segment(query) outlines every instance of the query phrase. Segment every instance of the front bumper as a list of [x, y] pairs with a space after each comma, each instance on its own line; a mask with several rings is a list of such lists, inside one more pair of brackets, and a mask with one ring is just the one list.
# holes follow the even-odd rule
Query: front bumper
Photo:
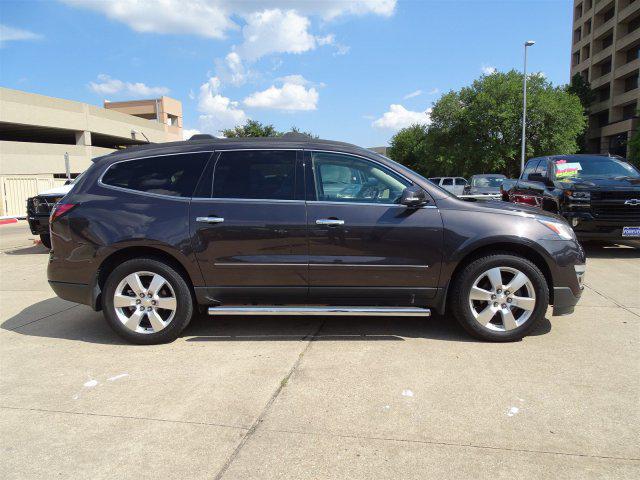
[[32, 234], [37, 235], [49, 234], [49, 215], [35, 215], [28, 213], [27, 220]]
[[614, 220], [594, 217], [591, 213], [566, 211], [562, 212], [562, 216], [569, 222], [579, 240], [640, 240], [640, 237], [622, 237], [623, 227], [632, 226], [640, 226], [640, 220], [634, 217], [623, 220], [618, 219]]

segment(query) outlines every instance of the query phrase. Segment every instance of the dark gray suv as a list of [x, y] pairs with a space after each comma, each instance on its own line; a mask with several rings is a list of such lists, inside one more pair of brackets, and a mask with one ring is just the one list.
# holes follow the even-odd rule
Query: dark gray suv
[[131, 342], [148, 344], [171, 341], [179, 335], [199, 307], [212, 315], [287, 314], [423, 316], [450, 311], [470, 334], [485, 340], [508, 341], [523, 338], [544, 316], [550, 303], [555, 315], [571, 313], [581, 294], [586, 257], [565, 219], [542, 211], [501, 202], [463, 202], [407, 168], [377, 153], [348, 144], [288, 135], [277, 139], [224, 139], [204, 138], [183, 142], [135, 147], [96, 159], [71, 192], [58, 203], [51, 215], [52, 248], [48, 270], [49, 283], [60, 297], [101, 309], [114, 331]]

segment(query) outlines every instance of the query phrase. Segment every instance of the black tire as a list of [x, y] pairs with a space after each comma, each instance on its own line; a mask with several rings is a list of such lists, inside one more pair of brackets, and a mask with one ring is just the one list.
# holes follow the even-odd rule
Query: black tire
[[40, 234], [40, 238], [42, 245], [46, 247], [47, 249], [51, 249], [51, 239], [50, 234]]
[[[449, 305], [456, 319], [467, 332], [474, 337], [485, 341], [504, 342], [520, 340], [535, 328], [544, 317], [549, 303], [549, 289], [545, 277], [537, 266], [525, 258], [509, 253], [496, 253], [479, 258], [464, 267], [455, 279], [449, 298]], [[476, 321], [469, 304], [469, 297], [473, 283], [482, 273], [496, 267], [505, 267], [517, 269], [528, 277], [535, 293], [535, 305], [529, 318], [521, 325], [511, 330], [503, 331], [497, 331], [487, 328]]]
[[[120, 265], [111, 272], [105, 283], [103, 294], [103, 313], [110, 326], [118, 335], [131, 343], [149, 345], [167, 343], [174, 341], [189, 323], [194, 313], [194, 300], [187, 282], [180, 273], [165, 263], [156, 259], [147, 257], [128, 260]], [[117, 287], [124, 278], [135, 272], [149, 272], [161, 275], [169, 283], [175, 294], [176, 306], [174, 317], [167, 326], [158, 332], [148, 333], [138, 333], [126, 327], [118, 317], [114, 304], [114, 295]]]

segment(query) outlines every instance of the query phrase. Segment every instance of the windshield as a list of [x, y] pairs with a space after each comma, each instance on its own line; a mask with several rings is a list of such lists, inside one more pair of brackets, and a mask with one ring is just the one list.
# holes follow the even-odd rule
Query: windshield
[[594, 156], [592, 157], [582, 157], [574, 159], [560, 159], [554, 160], [554, 174], [556, 179], [561, 180], [567, 178], [576, 178], [603, 177], [607, 178], [626, 177], [640, 178], [640, 172], [631, 165], [623, 161], [614, 158], [603, 156]]
[[473, 177], [471, 182], [472, 186], [482, 188], [499, 188], [504, 181], [504, 177]]

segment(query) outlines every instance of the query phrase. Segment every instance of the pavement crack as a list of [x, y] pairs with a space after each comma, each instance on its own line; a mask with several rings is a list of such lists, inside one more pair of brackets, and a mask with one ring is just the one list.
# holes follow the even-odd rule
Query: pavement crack
[[419, 444], [452, 447], [469, 448], [500, 451], [507, 451], [519, 453], [525, 453], [579, 457], [613, 460], [634, 461], [640, 461], [640, 458], [597, 455], [593, 455], [584, 453], [566, 452], [520, 448], [513, 448], [488, 445], [482, 445], [470, 443], [460, 443], [431, 440], [424, 440], [397, 438], [391, 437], [375, 436], [326, 432], [301, 431], [280, 429], [264, 429], [268, 432], [307, 435], [323, 436], [361, 440], [370, 440]]
[[7, 406], [2, 405], [0, 409], [4, 409], [22, 411], [27, 411], [47, 413], [55, 413], [62, 414], [110, 418], [159, 422], [181, 424], [197, 425], [223, 427], [242, 430], [248, 430], [248, 428], [241, 426], [217, 423], [182, 420], [174, 420], [148, 417], [128, 416], [124, 415], [106, 414], [87, 412], [83, 412], [64, 410], [45, 409], [37, 408], [30, 408]]
[[244, 446], [253, 435], [277, 398], [299, 366], [304, 356], [324, 326], [324, 320], [313, 333], [303, 338], [308, 339], [308, 343], [300, 353], [291, 368], [285, 376], [280, 382], [278, 386], [267, 402], [258, 416], [251, 426], [240, 441], [234, 450], [215, 476], [213, 480], [220, 480], [238, 455]]
[[81, 305], [75, 304], [65, 309], [36, 319], [28, 322], [24, 324], [9, 328], [6, 330], [12, 331], [16, 331], [19, 329], [37, 322], [45, 319], [68, 311]]
[[640, 317], [640, 315], [631, 310], [630, 308], [620, 303], [611, 297], [599, 291], [593, 287], [585, 283], [585, 287], [588, 288], [597, 294], [601, 296], [606, 299], [610, 300], [612, 302], [617, 306], [636, 316]]

